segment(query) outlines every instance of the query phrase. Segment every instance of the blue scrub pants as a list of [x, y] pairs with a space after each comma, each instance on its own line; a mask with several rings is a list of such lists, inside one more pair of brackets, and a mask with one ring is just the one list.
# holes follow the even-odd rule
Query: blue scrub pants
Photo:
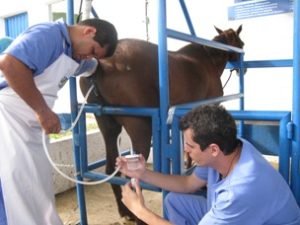
[[0, 225], [7, 225], [7, 221], [6, 216], [4, 203], [2, 190], [1, 181], [0, 179]]
[[198, 195], [188, 194], [176, 193], [170, 192], [165, 198], [164, 203], [164, 207], [167, 220], [176, 225], [194, 225], [199, 223], [202, 218], [207, 212], [207, 201], [205, 197]]

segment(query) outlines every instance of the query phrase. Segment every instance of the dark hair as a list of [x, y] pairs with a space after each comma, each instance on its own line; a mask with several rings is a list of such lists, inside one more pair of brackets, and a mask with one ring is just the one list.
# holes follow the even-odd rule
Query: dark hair
[[231, 115], [226, 110], [223, 106], [219, 105], [203, 105], [205, 106], [200, 106], [188, 112], [185, 116], [181, 118], [180, 125], [180, 130], [185, 130], [189, 128], [193, 130], [193, 140], [200, 145], [201, 150], [205, 150], [209, 145], [213, 143], [217, 144], [225, 155], [231, 154], [240, 142], [237, 138], [237, 130], [236, 126], [235, 121]]
[[104, 20], [102, 20], [97, 18], [93, 18], [91, 19], [87, 19], [79, 22], [78, 25], [82, 25], [91, 26], [97, 29], [94, 39], [96, 41], [103, 47], [107, 46], [107, 50], [106, 57], [112, 56], [116, 48], [118, 40], [118, 37], [117, 32], [113, 24]]

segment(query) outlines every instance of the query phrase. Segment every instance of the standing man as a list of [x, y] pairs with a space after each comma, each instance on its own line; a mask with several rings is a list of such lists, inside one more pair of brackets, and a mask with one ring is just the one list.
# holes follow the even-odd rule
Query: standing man
[[[123, 203], [140, 219], [150, 225], [214, 225], [300, 225], [300, 210], [292, 193], [286, 182], [281, 176], [248, 141], [236, 137], [237, 133], [235, 121], [224, 107], [215, 105], [198, 107], [187, 114], [182, 118], [180, 125], [183, 131], [185, 150], [197, 165], [192, 174], [184, 176], [162, 174], [145, 169], [145, 159], [141, 156], [139, 169], [131, 170], [127, 168], [126, 158], [118, 157], [116, 165], [121, 167], [121, 172], [127, 175], [167, 190], [171, 191], [166, 197], [164, 203], [167, 220], [151, 212], [145, 205], [139, 184], [135, 184], [135, 193], [128, 184], [123, 187]], [[204, 186], [207, 186], [207, 197], [192, 194]]]
[[64, 23], [58, 22], [51, 22], [39, 24], [31, 27], [15, 39], [0, 57], [0, 175], [7, 225], [63, 225], [55, 209], [52, 170], [44, 152], [42, 142], [42, 131], [44, 130], [46, 134], [59, 133], [61, 128], [59, 118], [52, 110], [59, 89], [71, 75], [79, 74], [90, 68], [95, 60], [111, 56], [114, 52], [117, 42], [117, 33], [114, 26], [109, 22], [98, 19], [87, 19], [74, 26], [68, 26]]

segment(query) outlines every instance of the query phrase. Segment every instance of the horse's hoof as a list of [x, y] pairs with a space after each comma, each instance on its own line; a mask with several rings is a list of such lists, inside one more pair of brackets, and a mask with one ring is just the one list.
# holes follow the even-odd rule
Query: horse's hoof
[[123, 218], [122, 216], [122, 225], [135, 225], [136, 224], [134, 220], [133, 218], [132, 220], [132, 218], [128, 216], [124, 216]]

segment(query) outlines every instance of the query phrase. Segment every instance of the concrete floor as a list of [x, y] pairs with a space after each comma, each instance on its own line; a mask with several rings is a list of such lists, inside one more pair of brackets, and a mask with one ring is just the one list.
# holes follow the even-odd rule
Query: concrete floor
[[[88, 225], [132, 225], [135, 223], [130, 223], [119, 216], [111, 187], [108, 183], [98, 185], [85, 187], [86, 201], [87, 209]], [[80, 222], [79, 215], [79, 209], [77, 203], [76, 190], [74, 188], [64, 192], [56, 195], [56, 203], [59, 214], [63, 221], [64, 225], [74, 225]], [[145, 201], [146, 205], [155, 212], [162, 216], [162, 193], [160, 193], [144, 190]]]

